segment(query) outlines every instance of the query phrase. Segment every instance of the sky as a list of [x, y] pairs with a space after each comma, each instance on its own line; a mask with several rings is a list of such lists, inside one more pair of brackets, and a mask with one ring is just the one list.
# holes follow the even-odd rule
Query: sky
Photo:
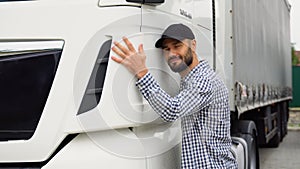
[[296, 50], [300, 50], [300, 0], [288, 0], [292, 7], [291, 10], [290, 20], [291, 28], [291, 42], [296, 44], [294, 46]]

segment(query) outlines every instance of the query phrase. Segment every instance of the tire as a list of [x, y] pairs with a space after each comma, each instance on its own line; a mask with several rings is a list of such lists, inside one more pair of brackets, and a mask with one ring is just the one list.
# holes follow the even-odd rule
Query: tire
[[278, 133], [271, 139], [267, 145], [267, 147], [272, 148], [277, 148], [279, 146], [281, 139], [280, 132], [276, 132]]

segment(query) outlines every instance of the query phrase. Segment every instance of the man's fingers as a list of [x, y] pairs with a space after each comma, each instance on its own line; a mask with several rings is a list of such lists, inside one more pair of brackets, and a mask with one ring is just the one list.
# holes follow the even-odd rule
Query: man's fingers
[[136, 51], [133, 45], [128, 39], [127, 37], [123, 37], [123, 41], [124, 41], [128, 48], [131, 52], [136, 53]]
[[112, 50], [118, 55], [122, 58], [125, 58], [126, 56], [126, 54], [119, 49], [114, 46], [113, 48], [112, 46]]
[[123, 39], [127, 47], [126, 47], [122, 45], [118, 42], [114, 42], [114, 45], [116, 45], [112, 47], [112, 51], [116, 53], [115, 54], [119, 56], [120, 57], [113, 56], [111, 57], [115, 62], [120, 63], [124, 65], [128, 65], [126, 64], [131, 63], [129, 64], [139, 61], [140, 57], [145, 55], [143, 47], [143, 44], [140, 44], [138, 47], [138, 51], [137, 53], [133, 45], [128, 39], [129, 38], [123, 37]]
[[124, 56], [128, 54], [129, 54], [130, 50], [129, 52], [128, 48], [125, 47], [118, 42], [115, 41], [114, 44], [119, 50], [120, 51], [122, 52]]
[[144, 54], [143, 44], [140, 44], [138, 48], [139, 53]]
[[112, 60], [113, 60], [118, 63], [122, 63], [123, 59], [118, 58], [114, 56], [111, 56]]

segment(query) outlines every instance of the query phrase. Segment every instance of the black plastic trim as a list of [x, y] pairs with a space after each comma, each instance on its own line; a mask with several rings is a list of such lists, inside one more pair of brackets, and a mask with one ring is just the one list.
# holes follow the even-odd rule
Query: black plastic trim
[[164, 3], [164, 0], [125, 0], [128, 2], [138, 3], [145, 4], [150, 4], [155, 3], [153, 4], [160, 3]]
[[10, 2], [23, 1], [36, 1], [34, 0], [0, 0], [0, 2]]
[[216, 11], [215, 4], [216, 6], [215, 0], [212, 0], [212, 17], [213, 33], [213, 70], [216, 71], [216, 46], [217, 48], [216, 43]]
[[0, 163], [0, 169], [40, 169], [44, 166], [60, 151], [74, 139], [74, 138], [79, 135], [77, 133], [75, 134], [71, 134], [67, 135], [64, 139], [56, 149], [54, 152], [47, 160], [39, 162], [26, 162], [8, 163]]
[[27, 140], [31, 138], [35, 131], [40, 119], [50, 91], [53, 84], [53, 82], [62, 52], [62, 50], [48, 50], [43, 51], [33, 52], [23, 54], [9, 55], [0, 57], [0, 68], [1, 74], [0, 79], [1, 83], [0, 87], [0, 108], [1, 106], [0, 115], [0, 141], [15, 140]]
[[110, 50], [112, 42], [112, 40], [111, 39], [104, 42], [99, 51], [98, 56], [88, 83], [87, 87], [85, 91], [85, 95], [84, 95], [78, 111], [77, 115], [84, 113], [92, 109], [97, 106], [100, 101], [102, 93], [104, 83], [106, 74], [107, 66], [108, 66]]

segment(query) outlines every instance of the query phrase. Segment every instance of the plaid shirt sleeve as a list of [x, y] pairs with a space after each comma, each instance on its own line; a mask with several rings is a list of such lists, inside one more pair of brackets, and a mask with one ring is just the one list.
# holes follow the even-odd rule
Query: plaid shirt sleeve
[[174, 97], [172, 97], [163, 90], [160, 87], [152, 75], [148, 72], [143, 78], [139, 79], [136, 83], [141, 93], [155, 111], [157, 113], [161, 116], [160, 117], [166, 121], [174, 121], [179, 118], [184, 116], [189, 115], [202, 109], [211, 104], [212, 100], [212, 86], [209, 79], [204, 76], [199, 79], [194, 80], [188, 83], [184, 89], [180, 91], [180, 93]]

